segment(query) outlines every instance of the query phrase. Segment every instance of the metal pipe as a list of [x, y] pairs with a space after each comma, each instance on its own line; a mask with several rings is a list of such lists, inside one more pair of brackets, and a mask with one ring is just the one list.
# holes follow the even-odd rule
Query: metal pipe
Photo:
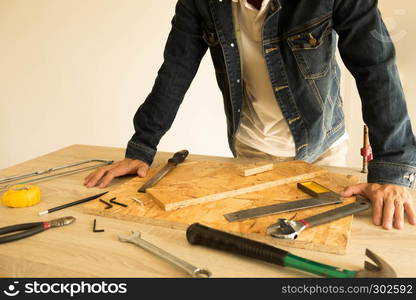
[[18, 180], [29, 178], [45, 174], [47, 174], [64, 169], [78, 166], [89, 163], [98, 162], [99, 164], [83, 168], [78, 169], [45, 176], [11, 184], [7, 184], [0, 187], [0, 191], [3, 190], [8, 189], [10, 186], [18, 184], [25, 184], [30, 183], [37, 182], [67, 175], [73, 174], [84, 171], [111, 164], [114, 162], [112, 161], [104, 160], [92, 159], [64, 165], [46, 169], [19, 175], [16, 175], [0, 179], [0, 184], [14, 182]]

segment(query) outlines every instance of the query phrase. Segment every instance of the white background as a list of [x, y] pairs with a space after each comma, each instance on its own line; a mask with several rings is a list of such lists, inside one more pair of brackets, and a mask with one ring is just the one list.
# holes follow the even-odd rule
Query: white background
[[[176, 1], [172, 0], [154, 1], [132, 0], [0, 0], [0, 169], [73, 144], [85, 144], [120, 147], [125, 147], [133, 132], [132, 118], [136, 110], [150, 92], [157, 72], [162, 62], [162, 55]], [[171, 129], [161, 142], [157, 150], [173, 152], [183, 148], [189, 149], [191, 153], [221, 156], [232, 156], [227, 143], [225, 118], [221, 95], [215, 81], [210, 55], [207, 53]], [[416, 118], [416, 89], [411, 77], [416, 67], [414, 56], [416, 41], [414, 29], [416, 25], [416, 4], [414, 0], [380, 0], [380, 8], [396, 45], [400, 72], [407, 99], [411, 120]], [[348, 132], [350, 136], [348, 164], [359, 168], [361, 164], [359, 150], [362, 145], [362, 128], [361, 107], [353, 79], [344, 68], [342, 84]]]

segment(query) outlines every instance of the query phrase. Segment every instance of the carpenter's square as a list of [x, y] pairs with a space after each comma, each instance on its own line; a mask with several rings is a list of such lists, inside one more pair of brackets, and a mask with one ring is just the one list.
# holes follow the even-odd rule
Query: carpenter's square
[[298, 220], [279, 219], [277, 223], [270, 225], [267, 229], [267, 233], [272, 236], [277, 238], [286, 239], [296, 239], [301, 232], [306, 229], [312, 227], [333, 221], [341, 218], [347, 216], [366, 210], [370, 208], [370, 202], [366, 199], [361, 197], [357, 197], [357, 201], [347, 205], [333, 209], [326, 212], [309, 217], [304, 219]]
[[339, 195], [323, 186], [313, 181], [298, 183], [297, 187], [304, 192], [312, 196], [312, 198], [265, 206], [228, 213], [223, 216], [230, 222], [240, 221], [252, 218], [272, 215], [280, 213], [298, 210], [326, 205], [342, 203], [342, 199]]
[[152, 187], [158, 182], [167, 174], [179, 164], [183, 162], [185, 160], [189, 153], [186, 149], [181, 151], [177, 152], [168, 160], [168, 163], [153, 176], [146, 182], [142, 185], [138, 191], [139, 192], [143, 193], [145, 192], [147, 188], [151, 188]]

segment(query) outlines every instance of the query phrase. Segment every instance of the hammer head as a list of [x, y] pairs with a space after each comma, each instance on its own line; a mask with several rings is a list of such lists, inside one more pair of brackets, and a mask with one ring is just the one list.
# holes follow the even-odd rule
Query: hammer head
[[376, 264], [370, 263], [372, 262], [365, 261], [364, 270], [358, 271], [355, 277], [362, 278], [396, 278], [397, 275], [393, 268], [384, 260], [370, 250], [366, 248], [366, 256], [372, 260]]

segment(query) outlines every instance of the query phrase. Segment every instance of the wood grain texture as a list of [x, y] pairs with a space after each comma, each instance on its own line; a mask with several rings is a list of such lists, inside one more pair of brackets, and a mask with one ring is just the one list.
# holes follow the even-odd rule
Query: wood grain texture
[[235, 164], [210, 162], [205, 162], [187, 162], [178, 166], [171, 172], [164, 177], [155, 187], [147, 189], [146, 193], [150, 194], [154, 199], [164, 210], [169, 211], [203, 203], [206, 203], [266, 189], [290, 183], [308, 180], [328, 172], [323, 168], [300, 161], [284, 162], [277, 164], [272, 171], [247, 177], [241, 175], [241, 166]]
[[[42, 193], [42, 200], [38, 205], [28, 208], [16, 209], [0, 206], [0, 227], [8, 226], [13, 224], [48, 220], [69, 215], [76, 217], [76, 222], [69, 226], [58, 228], [18, 241], [0, 245], [0, 277], [97, 277], [101, 278], [120, 277], [186, 277], [183, 271], [146, 251], [118, 241], [118, 234], [127, 234], [133, 230], [139, 230], [145, 239], [198, 267], [205, 267], [212, 271], [214, 277], [252, 277], [271, 278], [310, 277], [311, 275], [294, 269], [281, 267], [242, 256], [235, 255], [205, 247], [190, 245], [186, 240], [184, 231], [111, 218], [103, 218], [85, 214], [85, 210], [80, 206], [74, 206], [40, 218], [37, 212], [104, 191], [98, 188], [88, 189], [82, 186], [83, 179], [90, 171], [85, 172], [40, 183]], [[406, 222], [404, 229], [388, 231], [372, 224], [371, 210], [355, 215], [346, 255], [339, 255], [279, 245], [279, 247], [296, 255], [327, 264], [353, 270], [361, 269], [366, 258], [364, 254], [366, 248], [373, 250], [394, 267], [400, 277], [415, 277], [414, 253], [408, 249], [416, 249], [416, 229]], [[84, 145], [73, 145], [0, 171], [0, 178], [81, 160], [96, 158], [119, 160], [124, 158], [125, 149]], [[242, 159], [195, 155], [190, 155], [189, 159], [195, 160], [240, 163], [247, 162]], [[359, 172], [362, 169], [326, 167], [330, 172], [355, 175], [365, 182], [365, 175]], [[173, 153], [158, 152], [155, 158], [154, 167], [165, 163]], [[115, 190], [122, 184], [130, 180], [130, 175], [112, 181], [111, 189]], [[104, 233], [92, 233], [93, 218], [97, 218], [100, 228], [106, 229]], [[342, 185], [348, 177], [344, 176], [337, 185]], [[415, 199], [415, 192], [411, 191]]]
[[265, 172], [270, 171], [273, 169], [273, 163], [263, 162], [260, 162], [256, 163], [247, 165], [243, 165], [241, 169], [241, 175], [244, 176], [250, 176], [258, 174]]
[[[116, 207], [105, 209], [105, 205], [97, 200], [88, 203], [83, 207], [87, 213], [120, 219], [184, 230], [192, 223], [197, 222], [211, 227], [268, 243], [274, 245], [281, 245], [338, 254], [345, 254], [351, 228], [352, 217], [348, 217], [304, 231], [297, 240], [290, 241], [273, 238], [266, 234], [266, 228], [271, 224], [277, 221], [277, 218], [290, 218], [294, 216], [293, 212], [230, 223], [224, 218], [224, 214], [239, 210], [308, 198], [311, 197], [296, 188], [296, 183], [290, 183], [285, 185], [272, 187], [265, 189], [211, 202], [203, 203], [171, 211], [164, 211], [149, 193], [137, 193], [137, 189], [147, 179], [139, 178], [134, 178], [103, 197], [104, 201], [116, 196], [118, 201], [128, 204], [128, 208]], [[354, 177], [342, 175], [330, 174], [326, 172], [317, 172], [324, 175], [313, 178], [319, 183], [337, 192], [347, 185], [357, 181]], [[296, 212], [296, 219], [305, 218], [342, 205], [331, 205], [300, 211]], [[190, 176], [193, 180], [194, 187], [200, 188], [202, 182], [198, 184], [196, 179], [197, 174], [191, 172]], [[189, 176], [181, 172], [176, 180], [182, 180]], [[132, 199], [132, 197], [138, 198], [144, 203], [144, 207]], [[206, 166], [205, 162], [192, 163], [187, 165], [197, 165]], [[345, 200], [344, 204], [352, 202], [353, 198]], [[149, 176], [153, 175], [157, 170], [151, 170]], [[298, 168], [299, 164], [295, 162], [293, 166]], [[285, 163], [285, 169], [292, 163]], [[210, 175], [208, 169], [204, 176]], [[171, 176], [169, 182], [174, 181]], [[231, 183], [231, 177], [227, 182]], [[184, 184], [184, 188], [189, 186]]]

